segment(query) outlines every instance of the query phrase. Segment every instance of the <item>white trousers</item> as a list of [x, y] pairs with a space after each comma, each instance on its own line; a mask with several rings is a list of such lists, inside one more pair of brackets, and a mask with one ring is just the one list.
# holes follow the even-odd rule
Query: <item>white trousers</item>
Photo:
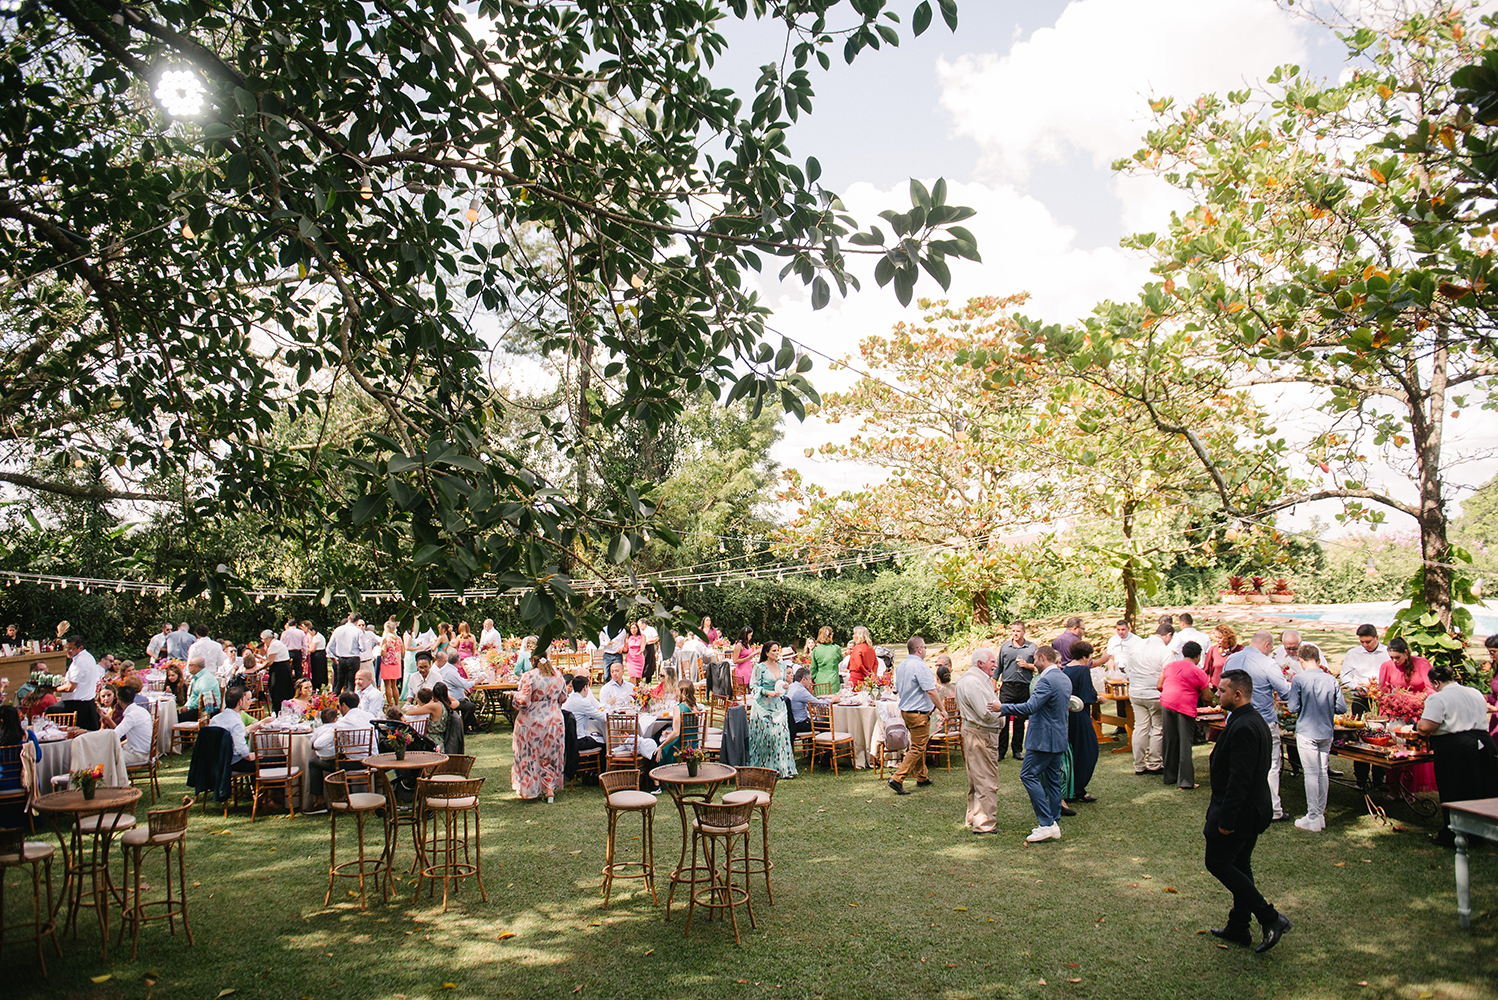
[[1164, 717], [1160, 699], [1149, 699], [1134, 699], [1130, 700], [1133, 722], [1132, 745], [1135, 772], [1163, 770]]
[[1279, 818], [1284, 815], [1280, 792], [1280, 783], [1282, 763], [1281, 734], [1277, 723], [1269, 726], [1271, 734], [1271, 759], [1268, 782], [1271, 797], [1272, 817]]
[[1307, 803], [1307, 818], [1313, 820], [1324, 820], [1329, 784], [1329, 752], [1332, 741], [1330, 737], [1317, 739], [1297, 734], [1296, 743], [1299, 751], [1304, 778]]

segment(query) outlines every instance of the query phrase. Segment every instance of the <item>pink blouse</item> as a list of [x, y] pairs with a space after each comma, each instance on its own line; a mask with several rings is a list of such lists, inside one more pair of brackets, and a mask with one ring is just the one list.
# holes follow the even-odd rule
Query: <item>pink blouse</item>
[[1378, 683], [1380, 689], [1386, 691], [1398, 689], [1407, 689], [1414, 693], [1432, 691], [1428, 676], [1431, 665], [1428, 660], [1418, 656], [1411, 655], [1409, 662], [1413, 668], [1408, 676], [1391, 660], [1386, 661], [1380, 668]]
[[1160, 689], [1160, 702], [1162, 707], [1187, 716], [1196, 717], [1200, 692], [1211, 688], [1211, 683], [1206, 672], [1190, 660], [1184, 658], [1167, 664], [1163, 670], [1163, 682]]

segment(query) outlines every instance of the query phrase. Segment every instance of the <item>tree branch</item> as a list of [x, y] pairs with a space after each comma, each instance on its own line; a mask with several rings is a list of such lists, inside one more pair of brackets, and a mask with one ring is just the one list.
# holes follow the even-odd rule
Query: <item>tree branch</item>
[[42, 492], [82, 499], [118, 500], [172, 502], [174, 498], [168, 495], [114, 490], [101, 487], [86, 487], [64, 482], [45, 480], [25, 474], [0, 472], [0, 481]]

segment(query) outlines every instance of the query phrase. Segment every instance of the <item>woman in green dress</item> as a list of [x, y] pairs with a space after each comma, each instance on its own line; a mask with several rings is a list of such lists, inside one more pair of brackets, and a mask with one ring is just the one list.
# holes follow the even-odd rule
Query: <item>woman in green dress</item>
[[843, 657], [843, 649], [833, 641], [833, 633], [830, 627], [824, 626], [818, 631], [817, 644], [811, 654], [811, 665], [812, 679], [818, 695], [835, 693], [841, 686], [839, 666]]
[[787, 707], [783, 696], [788, 687], [788, 681], [780, 661], [780, 645], [767, 641], [761, 652], [761, 659], [753, 668], [749, 685], [750, 707], [748, 726], [748, 758], [751, 766], [775, 769], [782, 779], [797, 777], [797, 770], [788, 725]]

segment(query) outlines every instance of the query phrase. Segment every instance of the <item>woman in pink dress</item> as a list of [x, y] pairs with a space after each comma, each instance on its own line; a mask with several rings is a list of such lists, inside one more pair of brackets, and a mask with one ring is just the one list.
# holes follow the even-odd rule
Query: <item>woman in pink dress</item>
[[403, 661], [404, 645], [396, 630], [397, 624], [387, 621], [381, 642], [380, 677], [383, 684], [385, 703], [391, 706], [399, 703], [399, 685], [403, 675]]
[[458, 634], [453, 642], [453, 648], [460, 655], [460, 660], [477, 656], [477, 642], [471, 631], [468, 622], [460, 622]]
[[533, 669], [523, 674], [513, 700], [517, 713], [513, 729], [512, 789], [523, 799], [534, 799], [544, 795], [549, 803], [563, 782], [565, 735], [561, 707], [566, 698], [566, 689], [546, 655], [537, 655]]
[[644, 653], [645, 641], [638, 622], [631, 621], [628, 626], [628, 631], [626, 642], [625, 660], [628, 676], [634, 680], [642, 679], [644, 668]]
[[757, 650], [752, 646], [753, 632], [749, 626], [744, 626], [732, 650], [734, 683], [745, 686], [749, 684], [757, 657]]
[[1429, 693], [1432, 689], [1428, 676], [1431, 664], [1424, 658], [1412, 655], [1407, 642], [1403, 637], [1396, 637], [1388, 642], [1389, 659], [1380, 668], [1378, 684], [1382, 691], [1404, 689], [1416, 694]]

